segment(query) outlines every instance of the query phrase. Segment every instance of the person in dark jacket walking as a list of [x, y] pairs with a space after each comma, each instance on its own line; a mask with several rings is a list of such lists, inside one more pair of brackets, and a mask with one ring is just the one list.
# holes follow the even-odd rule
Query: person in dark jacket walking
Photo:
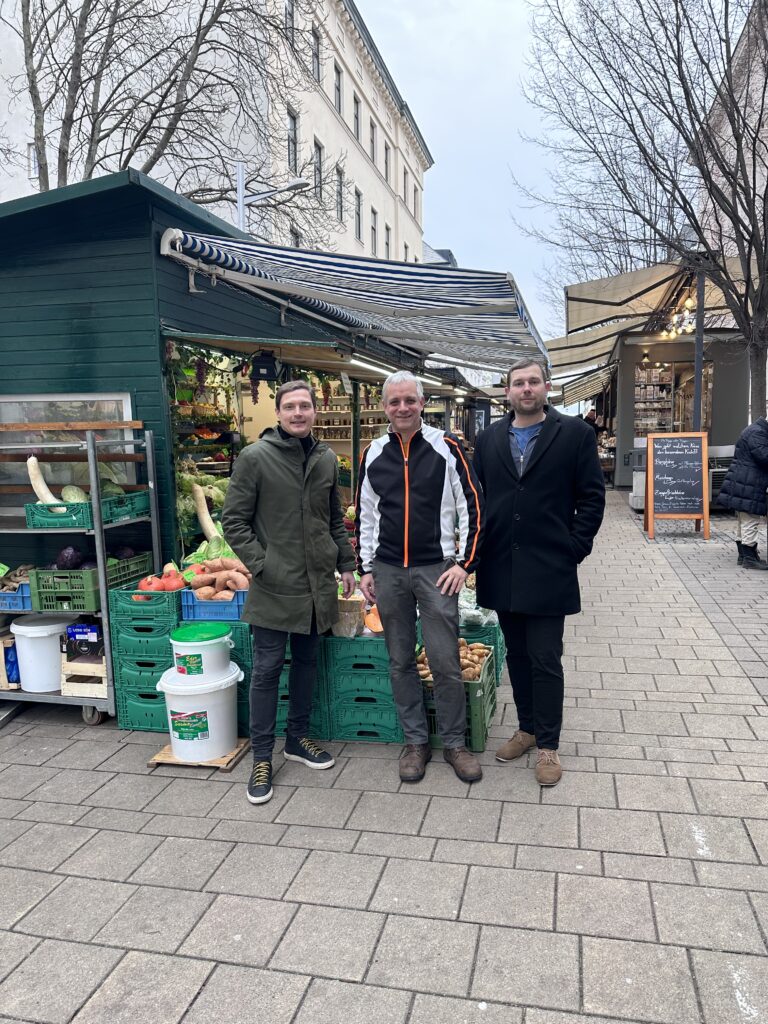
[[257, 442], [246, 447], [236, 460], [222, 515], [222, 526], [226, 540], [253, 574], [242, 618], [253, 625], [253, 670], [250, 692], [250, 725], [253, 767], [247, 790], [249, 803], [266, 803], [272, 796], [272, 756], [275, 734], [279, 678], [285, 660], [286, 642], [290, 638], [289, 708], [284, 757], [315, 769], [332, 768], [335, 759], [308, 737], [310, 716], [320, 635], [338, 619], [338, 590], [334, 571], [340, 571], [345, 598], [355, 590], [355, 556], [344, 525], [339, 497], [336, 456], [328, 445], [315, 439], [310, 432], [316, 417], [316, 397], [307, 381], [291, 381], [278, 388], [275, 398], [278, 427], [265, 430]]
[[768, 507], [768, 422], [765, 417], [761, 417], [742, 432], [735, 446], [734, 458], [723, 482], [718, 497], [718, 505], [735, 510], [738, 518], [738, 564], [748, 568], [767, 570], [768, 566], [758, 555], [758, 537], [761, 528], [765, 530]]
[[508, 375], [506, 395], [512, 411], [481, 434], [476, 443], [473, 463], [486, 497], [486, 523], [482, 556], [477, 572], [477, 604], [497, 610], [507, 647], [507, 661], [518, 717], [518, 730], [496, 753], [497, 760], [508, 763], [537, 746], [536, 778], [540, 785], [554, 786], [563, 774], [557, 752], [563, 712], [564, 686], [562, 663], [564, 617], [581, 611], [577, 566], [589, 553], [602, 521], [605, 502], [605, 488], [593, 428], [580, 419], [559, 414], [546, 401], [550, 388], [549, 369], [544, 359], [538, 356], [514, 361]]

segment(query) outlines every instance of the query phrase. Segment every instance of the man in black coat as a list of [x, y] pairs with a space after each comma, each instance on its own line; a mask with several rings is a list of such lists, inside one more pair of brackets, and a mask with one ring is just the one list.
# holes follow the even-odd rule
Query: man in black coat
[[717, 500], [719, 506], [736, 510], [738, 518], [738, 564], [748, 568], [768, 570], [768, 564], [758, 557], [758, 537], [760, 530], [765, 528], [768, 499], [766, 492], [768, 485], [768, 422], [765, 417], [760, 417], [742, 432], [735, 446], [734, 458], [723, 482]]
[[477, 604], [497, 610], [507, 646], [507, 662], [520, 724], [516, 734], [497, 751], [497, 761], [511, 761], [537, 746], [536, 780], [542, 785], [555, 785], [563, 774], [557, 753], [563, 710], [564, 684], [562, 665], [564, 617], [581, 611], [577, 566], [590, 552], [604, 513], [605, 489], [593, 428], [580, 419], [562, 415], [547, 405], [550, 371], [542, 356], [518, 359], [509, 370], [506, 393], [512, 412], [483, 432], [477, 441], [473, 463], [486, 497], [485, 541], [477, 575]]

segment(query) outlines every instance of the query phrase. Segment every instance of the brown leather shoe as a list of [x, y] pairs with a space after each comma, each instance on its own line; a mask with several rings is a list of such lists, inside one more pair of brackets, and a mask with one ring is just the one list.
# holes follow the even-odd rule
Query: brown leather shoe
[[558, 751], [539, 748], [537, 751], [537, 760], [535, 770], [535, 776], [538, 783], [542, 786], [554, 786], [559, 782], [562, 776], [562, 769], [557, 752]]
[[505, 763], [517, 759], [530, 749], [536, 745], [535, 735], [519, 730], [496, 751], [496, 760]]
[[429, 744], [407, 744], [404, 751], [399, 760], [399, 773], [401, 781], [412, 783], [418, 782], [424, 777], [427, 763], [432, 759], [432, 753]]
[[451, 765], [460, 780], [467, 783], [472, 783], [478, 781], [482, 778], [482, 769], [478, 760], [465, 746], [457, 748], [444, 748], [443, 754], [445, 761]]

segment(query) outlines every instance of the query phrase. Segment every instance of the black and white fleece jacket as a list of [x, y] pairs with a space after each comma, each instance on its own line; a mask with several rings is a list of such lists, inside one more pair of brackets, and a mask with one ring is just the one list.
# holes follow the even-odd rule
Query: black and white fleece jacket
[[[392, 429], [368, 445], [361, 458], [356, 500], [356, 526], [358, 566], [362, 572], [370, 572], [374, 558], [388, 564], [406, 567], [430, 565], [452, 559], [468, 572], [474, 571], [479, 556], [484, 518], [482, 490], [462, 445], [454, 435], [423, 424], [407, 443]], [[458, 552], [455, 537], [457, 520], [459, 531]]]

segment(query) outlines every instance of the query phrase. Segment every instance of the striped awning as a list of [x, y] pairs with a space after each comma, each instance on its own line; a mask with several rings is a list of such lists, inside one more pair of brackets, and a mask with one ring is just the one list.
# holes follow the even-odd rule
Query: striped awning
[[160, 252], [179, 262], [328, 323], [353, 336], [370, 336], [402, 344], [427, 355], [460, 358], [462, 363], [504, 370], [512, 357], [538, 350], [547, 352], [510, 274], [435, 267], [280, 247], [226, 237], [202, 235], [173, 228], [163, 234]]
[[569, 406], [590, 399], [603, 392], [613, 378], [617, 368], [617, 364], [613, 363], [582, 375], [562, 385], [562, 405]]

